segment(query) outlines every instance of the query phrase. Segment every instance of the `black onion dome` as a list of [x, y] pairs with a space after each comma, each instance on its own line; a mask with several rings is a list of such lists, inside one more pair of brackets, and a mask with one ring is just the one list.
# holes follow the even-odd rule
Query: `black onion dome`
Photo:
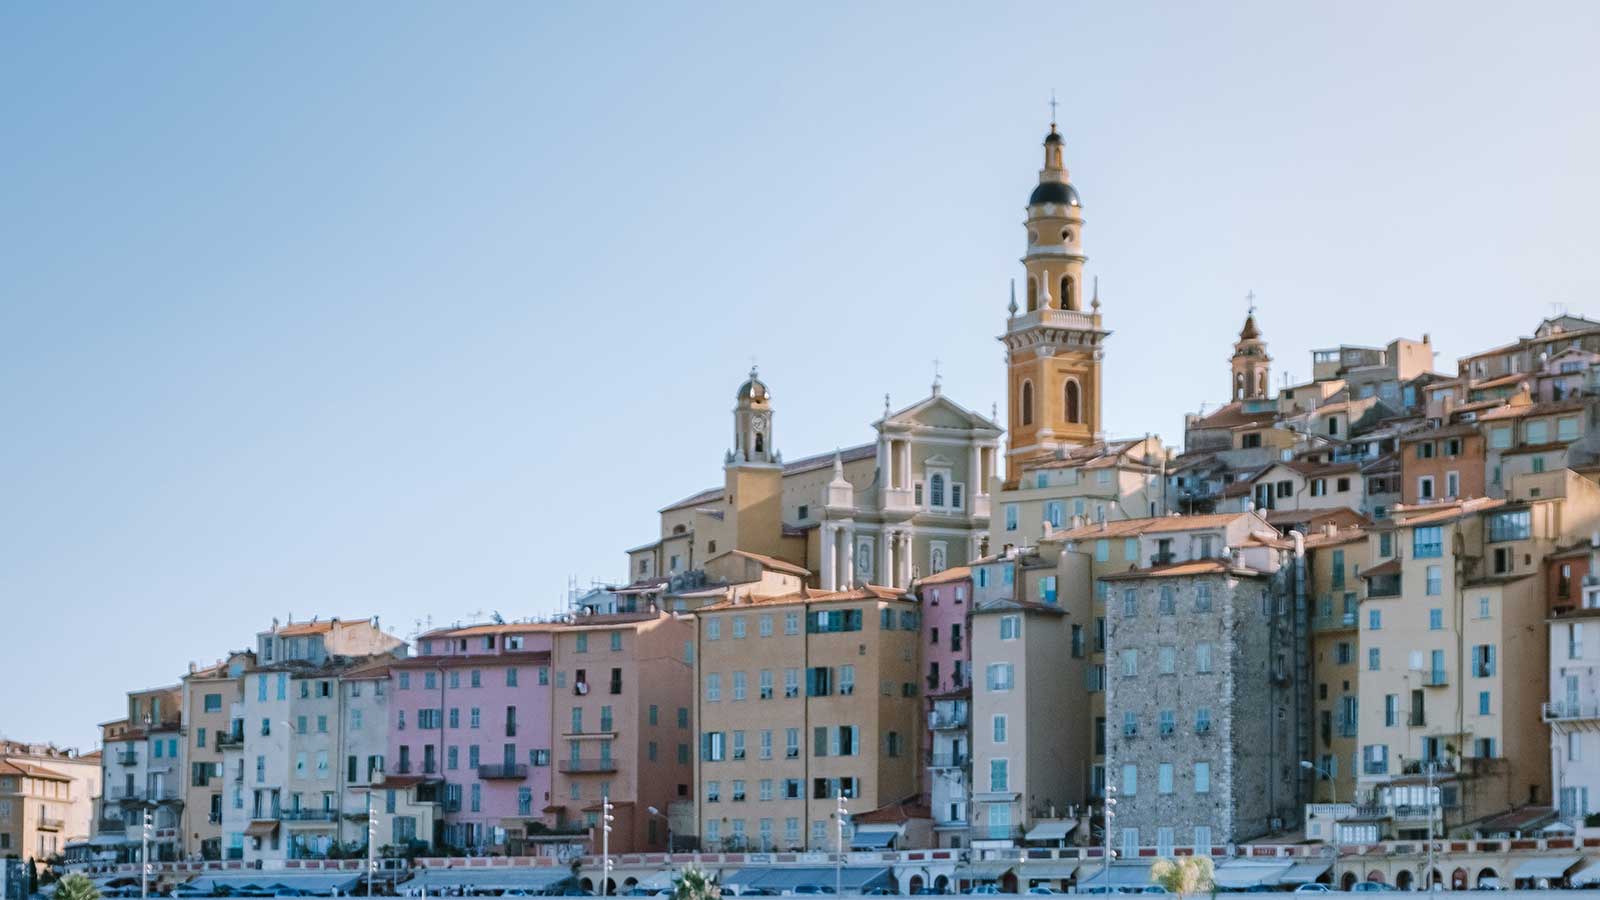
[[1035, 189], [1029, 198], [1028, 205], [1032, 206], [1040, 204], [1051, 203], [1076, 207], [1081, 205], [1078, 193], [1071, 184], [1059, 182], [1043, 182]]

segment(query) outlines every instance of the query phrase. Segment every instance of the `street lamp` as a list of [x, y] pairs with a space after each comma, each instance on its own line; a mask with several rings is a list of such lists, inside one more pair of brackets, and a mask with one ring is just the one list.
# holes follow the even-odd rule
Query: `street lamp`
[[647, 806], [647, 812], [651, 815], [661, 819], [665, 823], [667, 843], [667, 852], [669, 856], [673, 853], [673, 843], [670, 822], [670, 818], [662, 814], [659, 809], [653, 806]]
[[602, 831], [602, 876], [600, 896], [604, 897], [608, 895], [608, 890], [612, 865], [609, 853], [609, 836], [612, 831], [611, 823], [615, 820], [612, 812], [614, 807], [609, 798], [609, 793], [602, 797], [602, 813], [601, 817]]
[[1103, 882], [1100, 893], [1110, 894], [1110, 865], [1114, 852], [1112, 848], [1112, 822], [1114, 815], [1114, 808], [1117, 802], [1114, 796], [1117, 790], [1116, 786], [1110, 783], [1107, 779], [1103, 809], [1103, 862], [1102, 866]]
[[[1302, 769], [1314, 772], [1314, 778], [1319, 778], [1327, 780], [1330, 786], [1330, 805], [1337, 807], [1337, 790], [1336, 783], [1329, 772], [1307, 760], [1301, 760], [1299, 764]], [[1332, 867], [1332, 879], [1335, 886], [1339, 885], [1339, 875], [1337, 868], [1341, 843], [1340, 831], [1338, 821], [1339, 815], [1336, 808], [1333, 813], [1333, 837], [1334, 861]], [[1315, 794], [1313, 789], [1313, 800]]]
[[148, 900], [149, 877], [152, 873], [153, 868], [149, 858], [150, 841], [153, 824], [153, 815], [151, 810], [145, 809], [142, 816], [141, 839], [141, 900]]
[[835, 897], [842, 893], [842, 865], [844, 856], [843, 839], [844, 825], [848, 814], [841, 788], [838, 792], [836, 800], [837, 839], [838, 849], [836, 856], [836, 876]]

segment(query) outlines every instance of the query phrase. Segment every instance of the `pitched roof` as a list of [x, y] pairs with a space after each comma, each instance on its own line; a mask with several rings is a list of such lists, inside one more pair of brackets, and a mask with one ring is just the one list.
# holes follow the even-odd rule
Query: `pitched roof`
[[662, 513], [686, 507], [695, 506], [722, 499], [725, 489], [721, 486], [703, 490], [662, 508], [658, 512]]
[[949, 568], [937, 573], [919, 579], [916, 583], [917, 587], [943, 584], [971, 578], [971, 566], [959, 566]]
[[842, 591], [827, 592], [803, 588], [799, 591], [771, 597], [744, 597], [712, 603], [690, 611], [696, 614], [707, 612], [717, 612], [746, 607], [858, 601], [869, 600], [889, 600], [902, 601], [914, 599], [899, 589], [874, 585], [865, 585]]
[[735, 556], [756, 562], [766, 568], [771, 570], [804, 577], [808, 577], [811, 573], [802, 566], [769, 556], [748, 551], [734, 549], [725, 551], [707, 562], [726, 556]]
[[1534, 403], [1509, 404], [1478, 416], [1477, 421], [1482, 422], [1576, 411], [1583, 409], [1585, 401], [1581, 400]]
[[[1397, 507], [1391, 510], [1391, 514], [1399, 528], [1448, 522], [1469, 515], [1503, 506], [1506, 501], [1502, 499], [1482, 498], [1474, 498], [1468, 500], [1443, 505], [1438, 509], [1416, 506], [1407, 508]], [[1421, 510], [1414, 515], [1410, 513]]]
[[1241, 403], [1235, 402], [1225, 405], [1214, 412], [1197, 420], [1192, 427], [1198, 429], [1229, 429], [1244, 426], [1270, 425], [1276, 419], [1276, 410], [1256, 412], [1245, 412]]
[[0, 759], [0, 773], [23, 776], [52, 781], [69, 782], [73, 779], [69, 776], [25, 762], [12, 759]]
[[510, 622], [508, 623], [483, 623], [464, 626], [439, 628], [420, 635], [418, 639], [464, 637], [549, 631], [556, 627], [556, 623], [544, 622]]
[[349, 619], [341, 619], [337, 617], [326, 619], [315, 619], [307, 622], [293, 623], [282, 625], [272, 632], [281, 637], [290, 637], [329, 633], [335, 625], [343, 624], [352, 626], [366, 624], [370, 622], [369, 618]]
[[1440, 427], [1409, 432], [1400, 436], [1400, 443], [1410, 443], [1419, 441], [1455, 437], [1464, 437], [1478, 435], [1478, 429], [1473, 425], [1465, 423], [1460, 423]]
[[1218, 574], [1231, 574], [1249, 577], [1261, 576], [1267, 574], [1253, 569], [1235, 566], [1224, 560], [1209, 559], [1182, 562], [1104, 575], [1102, 580], [1116, 580], [1165, 577], [1176, 577]]
[[1075, 541], [1099, 538], [1133, 536], [1141, 534], [1172, 532], [1222, 527], [1249, 513], [1237, 512], [1182, 516], [1173, 516], [1117, 520], [1093, 524], [1055, 533], [1051, 536], [1055, 540]]

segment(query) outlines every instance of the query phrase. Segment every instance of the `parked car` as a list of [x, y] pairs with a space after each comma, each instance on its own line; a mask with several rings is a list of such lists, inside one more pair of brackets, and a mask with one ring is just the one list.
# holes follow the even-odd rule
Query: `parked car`
[[1372, 881], [1360, 881], [1352, 887], [1351, 892], [1388, 892], [1396, 889], [1385, 883]]
[[818, 884], [812, 884], [802, 884], [795, 887], [792, 892], [795, 896], [814, 895], [831, 895], [837, 893], [832, 885]]
[[866, 889], [862, 893], [866, 896], [893, 896], [898, 895], [896, 891], [887, 887], [879, 886]]
[[1309, 882], [1298, 885], [1293, 892], [1298, 893], [1331, 893], [1329, 887], [1324, 884], [1313, 882]]
[[966, 894], [971, 895], [997, 895], [1002, 893], [998, 885], [991, 883], [984, 883], [975, 885], [967, 889]]
[[1058, 892], [1047, 886], [1036, 886], [1028, 889], [1027, 893], [1031, 895], [1040, 895], [1045, 896], [1054, 895]]
[[947, 895], [949, 892], [943, 889], [935, 887], [925, 887], [917, 888], [913, 893], [914, 896], [940, 896]]
[[1164, 895], [1169, 893], [1166, 888], [1160, 885], [1150, 885], [1143, 888], [1142, 893], [1147, 894], [1159, 894]]

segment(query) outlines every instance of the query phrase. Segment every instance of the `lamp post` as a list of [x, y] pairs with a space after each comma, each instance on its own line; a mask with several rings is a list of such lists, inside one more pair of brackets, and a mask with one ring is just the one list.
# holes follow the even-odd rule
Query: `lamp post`
[[151, 810], [145, 809], [142, 814], [141, 839], [141, 900], [148, 900], [149, 877], [152, 872], [152, 865], [149, 859], [149, 850], [153, 819]]
[[1103, 857], [1102, 872], [1104, 877], [1100, 893], [1110, 894], [1110, 865], [1114, 851], [1112, 849], [1112, 822], [1114, 815], [1114, 808], [1117, 802], [1114, 796], [1117, 790], [1115, 785], [1109, 783], [1109, 775], [1104, 789], [1106, 794], [1103, 807]]
[[601, 817], [602, 833], [602, 878], [600, 888], [600, 897], [608, 896], [608, 889], [612, 864], [609, 854], [609, 836], [612, 830], [611, 824], [614, 819], [612, 812], [614, 808], [609, 798], [609, 793], [602, 797], [602, 813]]
[[653, 806], [648, 806], [647, 811], [650, 815], [659, 818], [665, 823], [666, 831], [667, 854], [670, 856], [673, 852], [673, 840], [670, 822], [670, 818], [662, 814], [659, 809]]
[[835, 897], [842, 893], [842, 866], [844, 853], [843, 844], [843, 834], [845, 821], [848, 814], [841, 788], [836, 797], [836, 828], [838, 849], [836, 856], [836, 874]]
[[368, 859], [367, 888], [367, 894], [369, 898], [373, 896], [373, 882], [376, 876], [378, 866], [375, 851], [375, 839], [377, 832], [376, 822], [374, 817], [373, 792], [372, 787], [369, 783], [366, 800], [367, 814], [366, 828], [367, 832], [367, 855]]
[[[1330, 786], [1330, 805], [1337, 807], [1337, 790], [1336, 783], [1331, 775], [1322, 767], [1317, 766], [1308, 760], [1301, 760], [1299, 766], [1314, 773], [1314, 779], [1326, 779]], [[1332, 879], [1336, 889], [1339, 883], [1339, 875], [1337, 868], [1341, 843], [1337, 811], [1334, 810], [1333, 839], [1334, 861], [1332, 867]], [[1315, 794], [1313, 789], [1313, 800]]]
[[1436, 760], [1431, 759], [1426, 762], [1427, 785], [1428, 825], [1427, 869], [1424, 875], [1426, 886], [1425, 890], [1431, 893], [1434, 887], [1433, 877], [1434, 871], [1434, 845], [1435, 841], [1434, 824], [1434, 815], [1436, 807], [1435, 788], [1435, 780], [1438, 766]]

